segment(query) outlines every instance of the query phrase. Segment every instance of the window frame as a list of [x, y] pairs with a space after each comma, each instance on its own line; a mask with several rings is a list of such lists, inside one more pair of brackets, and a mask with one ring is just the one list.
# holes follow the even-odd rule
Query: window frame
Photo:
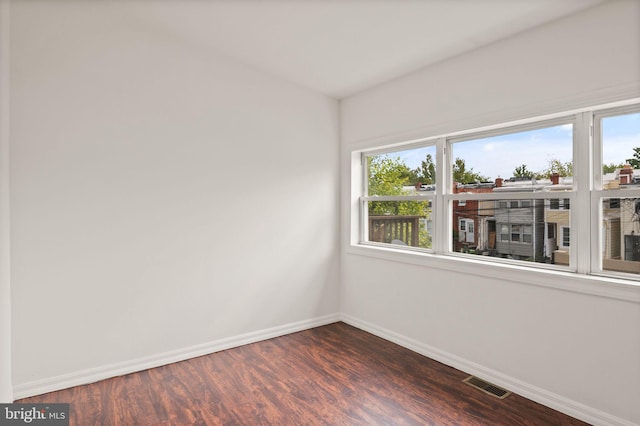
[[[436, 146], [435, 162], [437, 171], [435, 191], [413, 198], [419, 201], [429, 201], [432, 206], [430, 221], [432, 228], [432, 249], [406, 247], [399, 249], [388, 245], [365, 241], [362, 237], [366, 231], [366, 221], [362, 221], [365, 205], [362, 201], [367, 179], [365, 167], [361, 167], [364, 178], [352, 178], [352, 182], [362, 182], [362, 191], [352, 185], [352, 193], [359, 201], [356, 205], [359, 219], [349, 247], [363, 247], [362, 253], [384, 258], [388, 256], [394, 259], [421, 263], [421, 259], [430, 264], [440, 265], [463, 260], [485, 265], [487, 273], [493, 268], [510, 267], [554, 275], [568, 273], [565, 278], [574, 277], [582, 282], [589, 277], [610, 282], [617, 280], [622, 284], [638, 285], [640, 277], [635, 274], [620, 275], [593, 267], [602, 260], [597, 255], [600, 245], [598, 221], [590, 220], [589, 215], [599, 211], [600, 206], [593, 200], [603, 198], [630, 197], [631, 193], [615, 193], [610, 190], [597, 194], [596, 170], [601, 172], [601, 141], [595, 142], [594, 135], [598, 117], [620, 115], [626, 111], [635, 112], [640, 111], [640, 97], [616, 104], [612, 104], [550, 115], [546, 117], [526, 119], [516, 123], [490, 126], [477, 130], [453, 132], [441, 136], [417, 139], [407, 143], [398, 140], [382, 148], [368, 149], [366, 141], [351, 152], [352, 160], [360, 157], [361, 166], [365, 154], [369, 155], [401, 151], [424, 146]], [[573, 123], [573, 149], [574, 179], [570, 190], [561, 192], [529, 193], [510, 193], [508, 199], [530, 200], [549, 198], [559, 198], [562, 209], [568, 200], [571, 234], [570, 267], [547, 266], [533, 263], [525, 263], [477, 256], [473, 257], [452, 251], [452, 209], [454, 201], [480, 200], [496, 199], [496, 194], [454, 194], [452, 190], [452, 166], [451, 143], [460, 141], [477, 139], [569, 123]], [[561, 237], [561, 231], [559, 227], [556, 231], [556, 238]], [[500, 238], [500, 228], [496, 228], [497, 238]], [[389, 198], [375, 197], [380, 202]], [[577, 214], [585, 209], [589, 214]], [[385, 143], [378, 139], [377, 144]], [[415, 250], [422, 252], [410, 254]], [[402, 196], [402, 200], [410, 200]]]
[[[465, 142], [499, 136], [554, 127], [569, 124], [573, 125], [573, 136], [572, 140], [574, 164], [576, 155], [576, 127], [580, 124], [581, 114], [574, 113], [562, 115], [549, 119], [539, 119], [524, 124], [508, 125], [486, 131], [477, 131], [444, 138], [448, 155], [446, 166], [447, 184], [443, 195], [444, 201], [452, 205], [453, 201], [467, 200], [494, 200], [500, 203], [505, 203], [505, 208], [516, 208], [512, 205], [517, 202], [517, 208], [522, 208], [522, 201], [529, 201], [531, 207], [535, 204], [532, 200], [543, 199], [558, 199], [560, 206], [564, 199], [569, 199], [570, 204], [576, 197], [576, 190], [577, 186], [575, 177], [570, 190], [554, 191], [487, 193], [453, 193], [453, 179], [452, 175], [455, 147], [456, 143]], [[482, 261], [489, 263], [502, 263], [530, 268], [575, 272], [577, 268], [575, 259], [576, 255], [572, 252], [569, 266], [543, 263], [539, 262], [527, 262], [498, 257], [483, 256]], [[464, 253], [458, 253], [447, 248], [454, 246], [450, 245], [437, 254], [452, 256], [470, 256]], [[509, 222], [509, 240], [501, 242], [508, 242], [521, 245], [532, 244], [519, 241], [512, 241], [511, 234], [512, 228]], [[569, 223], [574, 223], [572, 216]]]
[[636, 281], [640, 280], [640, 274], [634, 274], [609, 270], [605, 270], [602, 247], [606, 243], [603, 234], [602, 226], [603, 216], [603, 199], [618, 199], [618, 208], [621, 208], [622, 200], [626, 198], [640, 198], [640, 189], [603, 189], [603, 146], [604, 142], [602, 120], [606, 118], [636, 113], [640, 113], [640, 103], [634, 103], [629, 105], [600, 109], [593, 112], [592, 140], [593, 152], [593, 180], [590, 194], [590, 213], [595, 220], [591, 220], [590, 238], [593, 242], [589, 256], [592, 261], [591, 274], [598, 276], [619, 278]]
[[[359, 198], [359, 223], [358, 244], [365, 246], [382, 247], [389, 247], [390, 244], [377, 242], [368, 240], [369, 231], [368, 222], [368, 203], [379, 201], [396, 201], [401, 202], [408, 201], [429, 202], [432, 207], [431, 212], [431, 219], [432, 225], [437, 223], [437, 218], [434, 206], [438, 187], [442, 184], [440, 178], [436, 178], [435, 191], [426, 194], [390, 196], [370, 195], [369, 196], [367, 158], [371, 156], [388, 154], [418, 148], [436, 146], [436, 141], [432, 138], [426, 138], [417, 140], [407, 144], [403, 144], [377, 149], [362, 151], [360, 153], [360, 159], [362, 170], [362, 194]], [[432, 242], [432, 248], [426, 248], [411, 246], [402, 246], [402, 250], [430, 253], [435, 253]], [[436, 173], [438, 173], [437, 158], [435, 162], [436, 168]], [[432, 235], [432, 241], [436, 238]], [[427, 228], [426, 222], [424, 227]]]

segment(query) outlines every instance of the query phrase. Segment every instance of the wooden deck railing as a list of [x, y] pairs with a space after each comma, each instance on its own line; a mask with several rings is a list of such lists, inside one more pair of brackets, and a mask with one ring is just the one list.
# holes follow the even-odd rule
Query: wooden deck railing
[[390, 243], [394, 240], [399, 240], [410, 246], [419, 247], [419, 224], [420, 216], [369, 216], [369, 241], [375, 242]]

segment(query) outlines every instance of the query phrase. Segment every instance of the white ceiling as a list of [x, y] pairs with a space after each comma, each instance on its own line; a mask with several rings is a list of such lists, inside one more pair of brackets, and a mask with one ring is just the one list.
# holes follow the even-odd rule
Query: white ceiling
[[281, 0], [239, 0], [233, 1], [177, 0], [149, 1], [119, 3], [141, 19], [182, 39], [223, 53], [243, 63], [336, 98], [341, 98], [421, 68], [592, 6], [603, 0]]

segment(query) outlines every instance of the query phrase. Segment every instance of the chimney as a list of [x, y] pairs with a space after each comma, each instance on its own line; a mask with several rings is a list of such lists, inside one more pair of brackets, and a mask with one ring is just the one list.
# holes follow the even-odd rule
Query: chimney
[[495, 179], [495, 185], [498, 189], [499, 188], [503, 186], [504, 179], [500, 177], [499, 177]]
[[625, 164], [621, 170], [620, 169], [619, 176], [620, 184], [632, 184], [633, 169], [630, 164]]
[[557, 172], [553, 172], [550, 177], [552, 185], [558, 185], [559, 183], [559, 179], [560, 177], [558, 173]]

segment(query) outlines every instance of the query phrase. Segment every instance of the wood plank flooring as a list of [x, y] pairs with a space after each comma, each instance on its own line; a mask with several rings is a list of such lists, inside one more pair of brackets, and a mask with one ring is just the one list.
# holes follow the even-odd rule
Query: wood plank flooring
[[469, 375], [343, 323], [325, 326], [153, 369], [21, 400], [16, 402], [67, 402], [71, 404], [71, 425], [95, 425], [366, 425], [584, 425], [584, 423], [514, 394], [502, 401], [460, 382]]

